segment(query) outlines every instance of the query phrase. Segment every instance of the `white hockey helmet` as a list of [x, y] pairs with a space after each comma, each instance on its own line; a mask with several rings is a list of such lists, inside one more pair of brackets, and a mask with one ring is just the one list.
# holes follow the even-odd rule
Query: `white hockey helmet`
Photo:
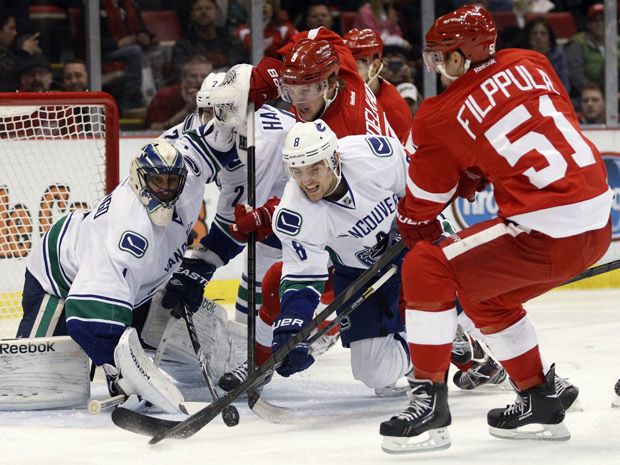
[[140, 201], [146, 208], [151, 221], [158, 226], [167, 226], [172, 219], [175, 204], [183, 190], [187, 176], [187, 171], [182, 154], [172, 145], [165, 140], [157, 139], [155, 142], [145, 145], [131, 162], [129, 183]]
[[218, 73], [212, 71], [203, 81], [200, 89], [196, 95], [196, 101], [198, 113], [202, 124], [206, 124], [212, 117], [213, 113], [211, 107], [208, 103], [210, 95], [213, 89], [220, 85], [223, 81], [226, 73], [222, 72]]
[[298, 168], [312, 165], [323, 160], [327, 167], [334, 171], [339, 181], [341, 176], [340, 161], [336, 155], [337, 147], [337, 136], [323, 120], [319, 119], [312, 122], [297, 122], [288, 133], [285, 139], [282, 150], [283, 156], [283, 162], [290, 176], [291, 172], [291, 168]]

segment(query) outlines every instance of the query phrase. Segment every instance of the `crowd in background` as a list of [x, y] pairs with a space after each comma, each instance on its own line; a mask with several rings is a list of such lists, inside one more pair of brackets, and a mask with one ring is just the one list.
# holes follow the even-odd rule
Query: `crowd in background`
[[[100, 0], [100, 17], [103, 90], [110, 92], [118, 102], [122, 117], [134, 122], [134, 129], [165, 129], [179, 123], [185, 114], [195, 109], [195, 95], [206, 75], [213, 71], [224, 71], [235, 64], [250, 62], [249, 0]], [[515, 13], [516, 23], [499, 29], [498, 48], [517, 47], [532, 49], [546, 55], [564, 84], [583, 124], [603, 124], [605, 119], [604, 70], [604, 29], [603, 5], [594, 0], [435, 0], [435, 16], [442, 15], [466, 3], [479, 4], [495, 14]], [[77, 0], [0, 0], [0, 91], [80, 91], [88, 89], [83, 1]], [[295, 0], [263, 0], [264, 55], [277, 57], [277, 51], [298, 31], [324, 26], [343, 35], [352, 27], [373, 29], [381, 35], [385, 45], [381, 75], [399, 88], [414, 114], [421, 100], [422, 50], [421, 2], [417, 0], [313, 0], [306, 2]], [[179, 37], [173, 42], [159, 43], [145, 20], [145, 12], [164, 11], [173, 14]], [[560, 41], [544, 13], [571, 11], [577, 33]]]

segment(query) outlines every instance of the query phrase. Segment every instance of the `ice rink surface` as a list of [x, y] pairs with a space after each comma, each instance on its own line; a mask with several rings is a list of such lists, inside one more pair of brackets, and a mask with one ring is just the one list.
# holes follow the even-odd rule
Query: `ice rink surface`
[[[515, 400], [508, 384], [468, 392], [460, 391], [450, 383], [450, 401], [453, 423], [449, 428], [453, 446], [448, 450], [422, 454], [387, 455], [380, 450], [379, 423], [407, 406], [406, 398], [377, 398], [371, 390], [352, 379], [348, 362], [348, 352], [339, 345], [320, 357], [308, 371], [288, 379], [277, 377], [265, 389], [262, 396], [270, 402], [293, 408], [290, 423], [283, 425], [271, 424], [255, 416], [242, 401], [235, 402], [241, 413], [240, 425], [228, 429], [218, 417], [194, 436], [185, 440], [166, 440], [154, 446], [147, 444], [148, 438], [119, 429], [112, 424], [108, 411], [97, 416], [90, 415], [85, 409], [38, 412], [0, 412], [0, 463], [8, 465], [177, 465], [222, 465], [299, 464], [354, 465], [402, 463], [525, 465], [620, 465], [620, 409], [612, 409], [613, 387], [620, 374], [620, 290], [590, 290], [586, 291], [556, 291], [529, 303], [528, 308], [538, 331], [543, 352], [548, 359], [556, 362], [558, 375], [568, 378], [580, 388], [581, 411], [568, 413], [565, 422], [573, 437], [566, 442], [496, 440], [487, 433], [486, 414], [490, 408], [502, 407]], [[93, 397], [105, 398], [106, 388], [100, 383], [93, 387]], [[192, 404], [194, 410], [205, 404]]]

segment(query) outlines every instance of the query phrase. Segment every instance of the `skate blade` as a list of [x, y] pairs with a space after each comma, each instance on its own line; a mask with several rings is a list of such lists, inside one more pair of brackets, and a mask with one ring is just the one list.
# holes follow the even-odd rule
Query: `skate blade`
[[427, 431], [427, 438], [417, 442], [411, 442], [415, 439], [420, 439], [420, 436], [408, 437], [383, 436], [382, 450], [386, 453], [392, 454], [417, 453], [448, 449], [451, 445], [451, 439], [447, 428], [439, 428]]
[[541, 440], [564, 441], [570, 439], [570, 433], [564, 424], [565, 423], [553, 424], [541, 424], [537, 423], [524, 426], [520, 428], [512, 429], [505, 429], [493, 427], [489, 427], [489, 432], [492, 436], [503, 439], [522, 440], [522, 439], [535, 440]]

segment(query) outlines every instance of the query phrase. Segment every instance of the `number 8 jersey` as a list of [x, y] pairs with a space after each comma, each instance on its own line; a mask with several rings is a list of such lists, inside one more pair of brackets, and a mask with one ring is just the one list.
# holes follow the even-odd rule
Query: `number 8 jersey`
[[475, 166], [480, 168], [493, 185], [495, 198], [499, 209], [498, 216], [553, 237], [565, 237], [604, 227], [609, 219], [613, 194], [608, 185], [606, 171], [598, 150], [579, 130], [579, 124], [569, 97], [547, 59], [536, 52], [509, 49], [498, 52], [495, 57], [465, 74], [438, 96], [425, 100], [416, 115], [413, 125], [413, 135], [416, 151], [411, 160], [407, 182], [407, 199], [403, 213], [415, 221], [432, 220], [454, 196], [460, 172]]

